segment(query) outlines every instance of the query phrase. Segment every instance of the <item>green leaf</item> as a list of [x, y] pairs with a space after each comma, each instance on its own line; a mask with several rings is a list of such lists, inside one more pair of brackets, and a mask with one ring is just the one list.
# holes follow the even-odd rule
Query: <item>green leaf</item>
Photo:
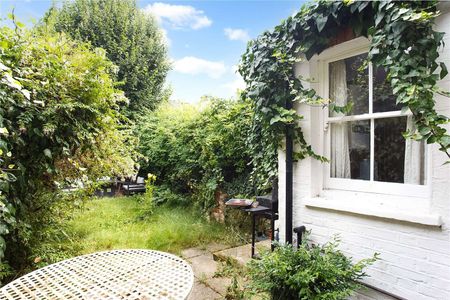
[[383, 19], [385, 15], [384, 11], [378, 11], [375, 18], [375, 26], [379, 26], [378, 25]]
[[319, 15], [316, 19], [316, 23], [318, 31], [321, 32], [324, 28], [328, 20], [328, 16], [323, 15]]
[[440, 62], [441, 71], [440, 72], [440, 79], [443, 79], [448, 73], [448, 72], [447, 68], [444, 62]]

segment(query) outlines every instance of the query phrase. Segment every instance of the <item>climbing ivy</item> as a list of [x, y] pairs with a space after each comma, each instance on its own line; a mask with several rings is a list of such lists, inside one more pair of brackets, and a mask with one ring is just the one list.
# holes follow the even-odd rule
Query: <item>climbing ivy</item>
[[313, 89], [306, 88], [304, 84], [307, 78], [296, 77], [293, 70], [298, 62], [309, 59], [335, 43], [336, 36], [341, 32], [351, 28], [355, 37], [362, 36], [371, 38], [369, 58], [375, 66], [382, 66], [387, 72], [397, 103], [401, 103], [411, 110], [415, 118], [416, 130], [412, 132], [405, 132], [404, 137], [439, 144], [441, 149], [450, 159], [450, 137], [442, 125], [449, 123], [449, 118], [438, 114], [435, 109], [434, 93], [450, 96], [447, 92], [438, 89], [437, 81], [447, 76], [447, 69], [444, 63], [437, 64], [438, 50], [443, 44], [443, 33], [434, 31], [433, 26], [435, 18], [439, 15], [436, 1], [401, 2], [395, 1], [320, 1], [303, 6], [299, 12], [285, 20], [271, 31], [266, 31], [248, 44], [246, 52], [242, 57], [239, 71], [248, 85], [242, 96], [252, 102], [254, 112], [253, 133], [250, 139], [250, 144], [254, 153], [254, 177], [260, 187], [266, 186], [270, 178], [276, 175], [277, 165], [277, 150], [286, 134], [292, 134], [296, 143], [294, 159], [302, 159], [309, 156], [325, 161], [324, 157], [318, 156], [304, 138], [299, 122], [302, 118], [292, 107], [292, 103], [299, 103], [329, 105], [330, 109], [341, 111], [349, 108], [336, 106], [327, 99], [321, 99]]

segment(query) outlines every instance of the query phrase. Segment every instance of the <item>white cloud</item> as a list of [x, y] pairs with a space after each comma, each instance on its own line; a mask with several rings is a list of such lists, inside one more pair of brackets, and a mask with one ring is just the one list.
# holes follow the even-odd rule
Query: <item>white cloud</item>
[[178, 29], [183, 29], [188, 28], [196, 30], [201, 28], [210, 26], [212, 22], [204, 13], [203, 11], [195, 9], [194, 7], [185, 5], [175, 5], [158, 2], [151, 4], [147, 5], [144, 9], [145, 12], [153, 14], [160, 23], [164, 21], [170, 24], [173, 28]]
[[222, 85], [224, 87], [229, 90], [232, 94], [234, 94], [239, 90], [244, 90], [246, 86], [246, 84], [242, 77], [238, 74], [237, 74], [235, 79], [232, 81]]
[[250, 39], [250, 37], [247, 31], [242, 29], [238, 29], [226, 28], [224, 30], [225, 35], [231, 40], [237, 40], [241, 41], [246, 42]]
[[227, 69], [224, 63], [219, 61], [210, 61], [190, 56], [188, 56], [175, 61], [174, 60], [173, 67], [174, 65], [174, 70], [180, 73], [193, 75], [204, 74], [212, 78], [217, 78], [221, 77], [225, 72], [226, 74]]

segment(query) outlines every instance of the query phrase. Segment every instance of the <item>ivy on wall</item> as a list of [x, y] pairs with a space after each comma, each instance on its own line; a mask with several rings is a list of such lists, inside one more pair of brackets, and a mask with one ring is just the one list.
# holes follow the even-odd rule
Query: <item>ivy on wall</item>
[[439, 49], [443, 44], [444, 33], [434, 31], [433, 26], [435, 18], [439, 15], [437, 8], [437, 1], [407, 1], [403, 2], [391, 1], [374, 2], [364, 1], [320, 1], [305, 6], [295, 15], [287, 19], [270, 31], [265, 32], [249, 43], [238, 70], [248, 85], [242, 96], [251, 100], [255, 113], [250, 144], [254, 153], [254, 177], [260, 187], [267, 186], [271, 178], [277, 174], [277, 151], [286, 133], [293, 135], [296, 146], [295, 159], [302, 159], [310, 156], [324, 161], [327, 159], [317, 155], [305, 140], [299, 122], [302, 118], [289, 104], [294, 103], [319, 104], [328, 105], [332, 110], [343, 111], [349, 108], [336, 106], [327, 99], [321, 99], [313, 89], [309, 89], [304, 86], [305, 79], [296, 77], [293, 71], [296, 63], [310, 58], [336, 43], [336, 37], [345, 30], [351, 28], [355, 37], [364, 36], [372, 38], [368, 57], [374, 65], [381, 66], [387, 71], [389, 80], [398, 103], [402, 103], [410, 109], [415, 118], [416, 130], [412, 132], [405, 132], [404, 137], [438, 144], [441, 150], [450, 158], [450, 138], [443, 125], [449, 122], [449, 118], [436, 112], [434, 94], [450, 95], [446, 92], [438, 89], [437, 82], [448, 74], [445, 64], [436, 62]]

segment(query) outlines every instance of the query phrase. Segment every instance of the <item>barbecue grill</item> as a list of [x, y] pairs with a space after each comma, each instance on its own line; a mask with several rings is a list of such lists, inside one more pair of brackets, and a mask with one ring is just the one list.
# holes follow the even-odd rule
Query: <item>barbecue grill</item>
[[243, 211], [251, 214], [252, 218], [252, 242], [251, 253], [252, 259], [255, 255], [256, 226], [258, 218], [270, 219], [271, 225], [271, 250], [274, 251], [274, 244], [275, 222], [278, 218], [278, 185], [276, 179], [272, 185], [272, 194], [261, 196], [256, 196], [256, 205], [252, 200], [246, 199], [230, 199], [224, 204], [231, 207], [238, 207]]
[[278, 202], [277, 198], [274, 199], [272, 195], [266, 195], [264, 196], [257, 196], [256, 199], [259, 204], [257, 207], [246, 208], [242, 210], [249, 213], [252, 215], [252, 240], [251, 253], [252, 259], [255, 255], [255, 250], [256, 228], [256, 222], [258, 218], [263, 218], [270, 219], [271, 227], [271, 250], [273, 251], [274, 247], [273, 243], [275, 234], [275, 222], [278, 218]]

